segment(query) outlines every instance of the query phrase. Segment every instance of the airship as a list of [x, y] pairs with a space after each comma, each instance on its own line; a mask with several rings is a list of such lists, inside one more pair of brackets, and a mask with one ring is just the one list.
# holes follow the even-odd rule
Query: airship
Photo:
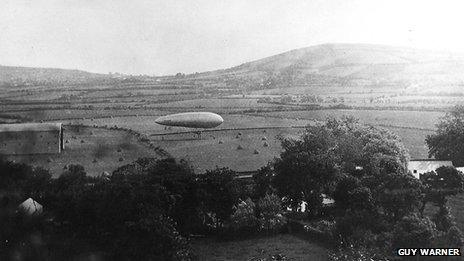
[[155, 120], [156, 123], [161, 125], [182, 127], [195, 128], [213, 128], [218, 126], [224, 122], [223, 118], [219, 115], [214, 113], [208, 112], [188, 112], [182, 113], [172, 114], [160, 117]]

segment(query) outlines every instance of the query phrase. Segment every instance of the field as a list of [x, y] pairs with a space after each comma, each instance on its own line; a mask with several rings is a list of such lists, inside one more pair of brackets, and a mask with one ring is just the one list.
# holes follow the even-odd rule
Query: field
[[[175, 157], [187, 159], [199, 173], [217, 167], [228, 167], [237, 171], [253, 171], [265, 165], [279, 155], [281, 149], [278, 137], [298, 137], [305, 125], [325, 121], [327, 117], [354, 116], [362, 122], [386, 128], [397, 134], [404, 143], [412, 158], [427, 158], [428, 150], [424, 142], [426, 136], [434, 132], [436, 124], [447, 108], [463, 101], [464, 95], [450, 95], [460, 89], [447, 84], [445, 93], [430, 84], [426, 90], [418, 90], [418, 86], [403, 83], [378, 81], [366, 82], [353, 80], [342, 84], [324, 76], [313, 77], [311, 82], [279, 86], [257, 90], [243, 82], [237, 82], [229, 75], [222, 78], [217, 76], [227, 72], [220, 71], [210, 74], [200, 74], [194, 77], [164, 77], [156, 78], [144, 77], [125, 79], [120, 75], [112, 75], [108, 79], [95, 76], [95, 84], [66, 84], [67, 80], [55, 85], [29, 85], [13, 84], [3, 88], [0, 94], [0, 119], [4, 122], [21, 121], [28, 122], [32, 121], [59, 122], [66, 124], [82, 124], [98, 128], [99, 137], [85, 136], [79, 137], [75, 145], [73, 138], [68, 138], [70, 144], [60, 156], [50, 155], [45, 162], [37, 155], [35, 162], [57, 171], [56, 164], [51, 164], [49, 157], [58, 162], [69, 162], [69, 155], [95, 150], [95, 143], [112, 144], [121, 137], [114, 137], [114, 127], [132, 130], [144, 135], [156, 147], [160, 147]], [[187, 111], [210, 111], [223, 115], [224, 123], [212, 131], [204, 131], [199, 139], [192, 129], [160, 126], [153, 121], [161, 115]], [[94, 162], [94, 156], [90, 153], [81, 153], [81, 156], [72, 156], [75, 162], [81, 161], [92, 174], [113, 169], [116, 156]], [[312, 104], [301, 102], [305, 96], [317, 96], [323, 100], [316, 103], [326, 109], [310, 111], [307, 106]], [[353, 106], [356, 109], [327, 109], [341, 103]], [[136, 149], [133, 155], [150, 156], [149, 152]], [[328, 70], [339, 76], [339, 66]], [[279, 99], [291, 97], [292, 101], [279, 103]], [[379, 66], [380, 73], [391, 73], [387, 69]], [[250, 81], [261, 74], [250, 71], [253, 76]], [[133, 158], [125, 155], [123, 162]], [[370, 68], [360, 70], [368, 74]], [[262, 101], [270, 98], [272, 102]]]
[[[288, 119], [268, 118], [245, 115], [227, 114], [222, 116], [225, 121], [222, 125], [212, 131], [204, 130], [200, 138], [189, 129], [180, 127], [166, 127], [159, 125], [154, 122], [158, 116], [136, 116], [108, 117], [96, 119], [89, 119], [63, 120], [64, 123], [78, 124], [126, 128], [147, 135], [155, 146], [162, 148], [176, 158], [182, 158], [190, 162], [194, 169], [200, 173], [216, 167], [228, 167], [237, 171], [247, 171], [259, 169], [279, 154], [281, 150], [280, 141], [276, 137], [297, 137], [305, 125], [311, 121]], [[239, 145], [243, 149], [237, 149]], [[298, 128], [288, 128], [293, 126]]]
[[[424, 141], [426, 136], [433, 133], [436, 123], [444, 114], [443, 112], [425, 111], [372, 110], [295, 110], [292, 106], [283, 111], [244, 113], [233, 110], [238, 108], [253, 109], [256, 103], [247, 99], [224, 99], [230, 108], [230, 113], [221, 113], [225, 123], [211, 131], [207, 130], [203, 132], [200, 139], [191, 129], [179, 127], [166, 127], [154, 123], [157, 117], [178, 111], [179, 107], [152, 109], [143, 108], [129, 109], [125, 108], [101, 109], [72, 109], [33, 111], [15, 111], [10, 114], [25, 117], [32, 117], [38, 120], [61, 122], [65, 124], [80, 124], [97, 127], [105, 127], [106, 130], [99, 128], [97, 132], [110, 132], [99, 137], [86, 136], [80, 137], [77, 141], [90, 139], [76, 148], [84, 150], [94, 150], [95, 142], [109, 144], [104, 136], [113, 137], [111, 127], [130, 129], [145, 135], [157, 147], [164, 149], [176, 158], [183, 158], [190, 162], [196, 171], [200, 172], [217, 167], [228, 167], [237, 171], [250, 171], [258, 169], [277, 157], [281, 151], [280, 142], [276, 137], [298, 137], [305, 125], [323, 121], [328, 117], [354, 116], [362, 122], [386, 128], [397, 134], [404, 143], [410, 154], [411, 158], [428, 158], [428, 150]], [[88, 171], [93, 175], [114, 169], [108, 166], [115, 163], [115, 158], [104, 164], [108, 159], [103, 159], [95, 164], [92, 154], [83, 154], [73, 158], [76, 163], [80, 160], [82, 164], [89, 166]], [[218, 105], [218, 101], [223, 100], [212, 99], [210, 103], [203, 99], [196, 103], [188, 100], [188, 105], [193, 107], [186, 107], [184, 111], [196, 110], [197, 104], [212, 106], [206, 110], [218, 112], [210, 109]], [[58, 164], [51, 164], [41, 156], [36, 156], [35, 164], [42, 164], [46, 167], [51, 167], [54, 172], [58, 171]], [[74, 145], [70, 144], [62, 154], [63, 162], [69, 162], [67, 158]], [[132, 155], [146, 156], [151, 155], [144, 152], [138, 152]], [[232, 105], [237, 100], [236, 108]], [[239, 107], [246, 104], [250, 107]], [[67, 139], [71, 142], [75, 140], [71, 138]], [[227, 111], [227, 107], [220, 110]], [[237, 138], [239, 132], [243, 134]], [[243, 149], [237, 149], [240, 145]], [[175, 105], [180, 106], [177, 101]], [[129, 159], [133, 157], [123, 157]]]
[[[443, 116], [444, 112], [383, 110], [334, 110], [278, 111], [247, 114], [242, 113], [222, 114], [225, 121], [222, 125], [211, 131], [205, 129], [200, 138], [189, 128], [160, 126], [154, 122], [157, 117], [169, 113], [168, 111], [139, 109], [134, 111], [126, 110], [117, 110], [111, 114], [98, 111], [93, 115], [78, 115], [87, 117], [63, 118], [59, 121], [68, 124], [82, 124], [90, 126], [127, 128], [146, 135], [153, 143], [169, 152], [173, 157], [185, 159], [191, 163], [195, 170], [200, 172], [217, 167], [228, 167], [237, 171], [246, 171], [255, 170], [265, 165], [280, 153], [281, 149], [278, 137], [298, 137], [301, 132], [307, 124], [323, 121], [328, 117], [354, 116], [362, 122], [386, 128], [397, 134], [404, 143], [410, 154], [411, 158], [427, 158], [428, 152], [425, 142], [425, 137], [433, 132], [435, 123]], [[263, 137], [268, 146], [264, 147]], [[234, 99], [227, 99], [229, 103]], [[57, 113], [54, 117], [60, 117]], [[237, 149], [240, 145], [243, 149]]]
[[8, 158], [17, 162], [21, 162], [28, 163], [34, 166], [41, 166], [50, 170], [53, 176], [57, 177], [64, 171], [64, 167], [71, 164], [79, 164], [85, 167], [87, 173], [92, 176], [100, 175], [104, 172], [110, 173], [120, 166], [130, 163], [141, 157], [150, 157], [161, 158], [162, 156], [156, 151], [145, 144], [140, 142], [132, 135], [124, 131], [118, 130], [110, 130], [99, 128], [90, 128], [86, 127], [72, 128], [66, 125], [64, 131], [65, 149], [59, 154], [45, 154], [8, 156]]
[[327, 260], [327, 256], [326, 249], [316, 244], [291, 235], [283, 235], [238, 241], [217, 242], [211, 239], [201, 239], [193, 241], [192, 244], [195, 252], [198, 256], [200, 261], [212, 260], [223, 261], [261, 260], [280, 260], [278, 259], [270, 259], [274, 256], [280, 255], [287, 258], [282, 260], [296, 261], [299, 260], [303, 261], [310, 260], [318, 261]]
[[433, 131], [440, 118], [444, 116], [444, 112], [426, 111], [415, 111], [393, 110], [353, 110], [341, 109], [339, 110], [322, 110], [300, 111], [286, 111], [263, 113], [261, 114], [265, 116], [300, 119], [313, 120], [325, 120], [329, 117], [339, 117], [343, 115], [356, 117], [362, 122], [373, 125], [397, 127], [403, 127], [428, 130]]

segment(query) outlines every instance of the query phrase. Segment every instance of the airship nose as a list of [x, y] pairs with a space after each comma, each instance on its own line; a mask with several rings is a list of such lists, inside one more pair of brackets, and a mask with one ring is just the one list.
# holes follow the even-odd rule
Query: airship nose
[[219, 115], [217, 115], [218, 117], [219, 124], [222, 124], [224, 121], [224, 119]]
[[164, 121], [163, 117], [158, 117], [160, 118], [155, 119], [155, 123], [159, 124], [163, 124], [164, 122]]

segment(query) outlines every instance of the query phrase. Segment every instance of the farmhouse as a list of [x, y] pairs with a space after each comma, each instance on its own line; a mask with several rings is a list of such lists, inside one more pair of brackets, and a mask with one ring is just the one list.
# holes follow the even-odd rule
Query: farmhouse
[[453, 166], [452, 162], [450, 161], [439, 160], [427, 159], [417, 159], [413, 160], [410, 160], [408, 164], [408, 169], [414, 176], [415, 177], [419, 179], [421, 174], [422, 174], [433, 171], [442, 166]]
[[63, 138], [62, 123], [21, 123], [19, 124], [0, 124], [0, 154], [9, 155], [32, 154], [49, 154], [60, 153], [63, 148]]

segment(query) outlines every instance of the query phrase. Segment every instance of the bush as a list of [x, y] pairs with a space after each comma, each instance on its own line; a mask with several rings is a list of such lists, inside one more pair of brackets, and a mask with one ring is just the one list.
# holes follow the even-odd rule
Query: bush
[[273, 232], [277, 232], [286, 225], [286, 220], [282, 214], [282, 201], [277, 195], [273, 194], [267, 194], [258, 201], [257, 207], [259, 219], [259, 229], [262, 231]]
[[450, 215], [450, 210], [448, 206], [444, 205], [439, 208], [439, 210], [434, 217], [433, 220], [434, 221], [436, 225], [438, 230], [443, 231], [448, 231], [453, 224], [453, 220], [451, 214]]
[[325, 238], [330, 239], [334, 239], [335, 237], [336, 229], [336, 225], [335, 221], [321, 220], [311, 225], [323, 233]]
[[462, 247], [464, 243], [463, 238], [462, 232], [461, 231], [458, 227], [453, 225], [453, 226], [450, 227], [446, 234], [446, 241], [447, 239], [446, 246], [449, 247]]
[[361, 245], [366, 242], [363, 236], [364, 233], [377, 233], [386, 230], [386, 225], [384, 220], [378, 215], [374, 212], [363, 210], [358, 210], [354, 211], [347, 211], [344, 216], [340, 217], [336, 219], [336, 232], [342, 243], [347, 243], [357, 245]]
[[393, 248], [425, 248], [431, 246], [432, 239], [437, 236], [437, 232], [435, 224], [428, 218], [423, 218], [416, 215], [411, 215], [409, 216], [403, 217], [401, 221], [395, 226], [393, 233]]
[[234, 232], [239, 232], [250, 233], [256, 231], [258, 223], [256, 216], [255, 209], [255, 204], [249, 197], [246, 201], [242, 201], [237, 205], [235, 210], [231, 217], [231, 221], [230, 223], [231, 227]]

